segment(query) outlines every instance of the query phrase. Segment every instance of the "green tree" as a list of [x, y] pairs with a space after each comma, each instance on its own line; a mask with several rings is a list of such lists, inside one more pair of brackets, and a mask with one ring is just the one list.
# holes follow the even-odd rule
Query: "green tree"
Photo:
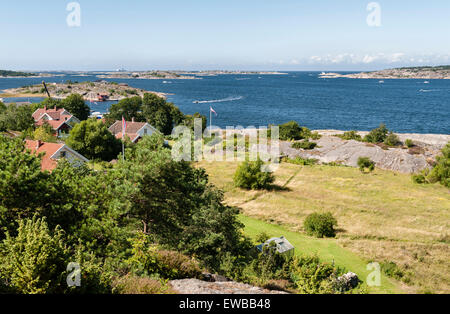
[[105, 124], [94, 119], [89, 119], [77, 124], [71, 131], [65, 143], [88, 159], [110, 161], [117, 157], [121, 150], [121, 141], [115, 138], [107, 128]]
[[46, 192], [49, 187], [49, 174], [41, 172], [41, 162], [39, 157], [34, 154], [30, 154], [25, 151], [24, 142], [20, 139], [9, 139], [0, 135], [0, 235], [0, 240], [4, 231], [14, 232], [16, 228], [15, 221], [19, 218], [31, 218], [36, 211], [40, 211], [42, 207], [46, 202]]
[[275, 178], [271, 172], [263, 171], [264, 163], [260, 158], [256, 161], [246, 161], [239, 166], [234, 176], [234, 183], [236, 187], [247, 189], [265, 189], [269, 188], [271, 184], [275, 181]]
[[335, 228], [337, 224], [337, 220], [333, 216], [331, 213], [320, 214], [318, 213], [313, 213], [306, 218], [304, 222], [304, 227], [309, 236], [310, 235], [315, 236], [320, 238], [327, 237], [335, 237], [336, 233]]
[[143, 98], [142, 107], [142, 112], [147, 122], [156, 128], [161, 132], [166, 135], [171, 134], [173, 127], [182, 123], [184, 116], [178, 108], [173, 104], [168, 102], [163, 98], [159, 96], [154, 94], [146, 93]]
[[78, 94], [72, 94], [66, 98], [61, 102], [60, 106], [62, 106], [62, 107], [80, 120], [82, 121], [88, 119], [90, 114], [90, 108], [85, 102], [82, 96]]
[[442, 155], [437, 157], [437, 163], [436, 165], [431, 172], [429, 177], [432, 183], [433, 182], [439, 182], [443, 185], [447, 187], [450, 187], [450, 143], [448, 143], [442, 150]]
[[36, 218], [19, 221], [17, 236], [14, 237], [7, 233], [6, 238], [0, 246], [0, 255], [2, 262], [0, 265], [0, 272], [14, 292], [24, 294], [62, 293], [67, 287], [66, 280], [66, 266], [69, 260], [69, 256], [68, 251], [64, 244], [62, 230], [57, 228], [51, 233], [44, 219]]
[[377, 128], [369, 132], [369, 134], [364, 137], [364, 141], [371, 143], [383, 143], [386, 139], [388, 135], [389, 131], [386, 126], [385, 124], [379, 124], [381, 125]]
[[370, 158], [366, 157], [359, 157], [357, 163], [361, 172], [365, 172], [366, 169], [370, 170], [368, 171], [370, 172], [374, 171], [375, 167], [375, 162], [373, 162]]
[[10, 130], [17, 131], [27, 131], [34, 128], [35, 121], [32, 117], [32, 111], [30, 106], [22, 105], [24, 106], [18, 106], [14, 103], [6, 106], [6, 108], [0, 109], [0, 131]]
[[35, 129], [33, 133], [33, 139], [36, 140], [40, 140], [44, 142], [56, 142], [57, 138], [55, 137], [54, 132], [52, 128], [48, 123], [44, 123], [43, 125]]
[[121, 120], [123, 116], [127, 121], [131, 121], [134, 118], [136, 122], [141, 122], [145, 121], [145, 120], [142, 114], [142, 98], [138, 96], [127, 98], [123, 99], [117, 103], [112, 104], [109, 110], [109, 113], [106, 118], [112, 123], [118, 120]]

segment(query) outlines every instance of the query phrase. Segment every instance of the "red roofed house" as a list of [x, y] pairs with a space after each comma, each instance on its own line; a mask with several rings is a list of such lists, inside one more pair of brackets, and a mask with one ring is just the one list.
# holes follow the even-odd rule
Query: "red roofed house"
[[[135, 143], [144, 136], [149, 135], [149, 136], [155, 133], [160, 133], [156, 128], [145, 122], [135, 122], [134, 119], [131, 122], [127, 121], [126, 124], [126, 129], [125, 136], [128, 136], [133, 143]], [[117, 121], [112, 125], [110, 126], [109, 131], [118, 139], [123, 139], [122, 128], [122, 121]]]
[[81, 121], [78, 119], [63, 108], [57, 109], [55, 105], [55, 109], [47, 109], [46, 107], [37, 109], [32, 115], [35, 121], [36, 126], [41, 126], [46, 123], [47, 123], [52, 127], [58, 137], [64, 133], [68, 133], [72, 129], [73, 125]]
[[68, 160], [71, 164], [75, 164], [78, 162], [88, 162], [89, 160], [77, 152], [70, 148], [66, 145], [61, 143], [50, 143], [39, 141], [29, 140], [25, 140], [25, 148], [36, 154], [44, 153], [44, 156], [42, 157], [41, 166], [42, 170], [46, 170], [51, 171], [57, 167], [58, 160], [64, 158]]

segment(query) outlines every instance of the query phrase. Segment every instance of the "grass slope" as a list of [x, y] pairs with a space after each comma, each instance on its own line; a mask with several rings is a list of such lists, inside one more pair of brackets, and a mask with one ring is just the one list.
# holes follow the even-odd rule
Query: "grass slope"
[[[335, 262], [335, 265], [342, 267], [349, 271], [355, 272], [361, 280], [366, 281], [367, 276], [372, 272], [365, 269], [368, 263], [353, 253], [339, 246], [335, 239], [319, 239], [306, 236], [299, 233], [290, 231], [280, 226], [269, 224], [253, 218], [241, 216], [241, 222], [245, 224], [245, 233], [252, 238], [255, 239], [258, 234], [265, 232], [271, 237], [285, 236], [296, 249], [296, 255], [316, 255], [324, 262], [331, 263]], [[400, 291], [394, 283], [386, 276], [382, 275], [380, 287], [369, 287], [369, 293], [399, 293]]]
[[439, 185], [422, 186], [413, 183], [410, 175], [378, 170], [371, 174], [362, 174], [357, 168], [325, 166], [301, 166], [283, 163], [275, 173], [277, 186], [284, 188], [270, 191], [247, 191], [233, 187], [233, 176], [238, 164], [237, 162], [203, 162], [198, 165], [205, 168], [214, 184], [225, 191], [225, 200], [228, 204], [240, 207], [244, 215], [273, 224], [283, 226], [286, 230], [303, 233], [303, 222], [306, 216], [314, 212], [331, 212], [337, 218], [340, 229], [336, 240], [341, 248], [349, 250], [358, 255], [361, 259], [382, 262], [395, 262], [405, 274], [404, 281], [408, 284], [404, 287], [406, 292], [425, 292], [450, 293], [450, 216], [450, 193], [448, 189]]

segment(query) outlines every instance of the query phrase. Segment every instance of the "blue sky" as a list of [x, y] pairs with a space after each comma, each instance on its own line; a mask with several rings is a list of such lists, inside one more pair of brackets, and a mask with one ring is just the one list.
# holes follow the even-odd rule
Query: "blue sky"
[[366, 70], [409, 65], [450, 64], [450, 0], [391, 0], [377, 1], [381, 8], [381, 27], [371, 27], [366, 23], [368, 0], [226, 0], [167, 0], [161, 1], [145, 0], [79, 0], [81, 11], [81, 27], [68, 27], [66, 5], [72, 1], [60, 0], [17, 0], [0, 2], [0, 68], [20, 70], [111, 70], [122, 67], [130, 70], [171, 69], [199, 70], [206, 69], [275, 70]]

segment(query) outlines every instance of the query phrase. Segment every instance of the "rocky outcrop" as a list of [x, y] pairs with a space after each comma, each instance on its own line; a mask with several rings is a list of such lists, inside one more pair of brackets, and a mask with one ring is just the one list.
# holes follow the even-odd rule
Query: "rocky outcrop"
[[[400, 147], [392, 148], [381, 147], [373, 144], [349, 140], [343, 140], [339, 137], [331, 136], [334, 131], [321, 131], [322, 139], [315, 141], [319, 146], [312, 150], [293, 149], [290, 142], [280, 142], [280, 152], [281, 156], [286, 156], [293, 159], [299, 157], [306, 159], [315, 159], [322, 163], [337, 163], [348, 166], [357, 167], [357, 162], [360, 157], [368, 157], [375, 162], [377, 167], [382, 169], [395, 171], [403, 173], [416, 173], [426, 168], [430, 168], [443, 146], [450, 140], [450, 136], [444, 135], [429, 136], [423, 135], [404, 134], [399, 136], [401, 140], [412, 139], [417, 146], [415, 150], [411, 150]], [[254, 145], [251, 150], [267, 151], [267, 147], [262, 145], [258, 146]], [[333, 134], [339, 134], [338, 130]], [[362, 135], [367, 132], [361, 132]]]
[[232, 281], [208, 282], [203, 281], [196, 279], [185, 279], [181, 280], [175, 280], [168, 282], [174, 291], [180, 294], [288, 294], [285, 292], [277, 291], [273, 291], [245, 284]]

